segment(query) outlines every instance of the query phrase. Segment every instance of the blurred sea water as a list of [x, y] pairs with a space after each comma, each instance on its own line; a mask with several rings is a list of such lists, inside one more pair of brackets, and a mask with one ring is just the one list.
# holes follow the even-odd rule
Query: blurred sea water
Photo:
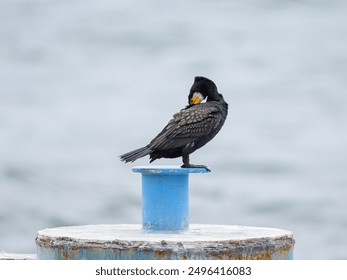
[[[161, 130], [174, 113], [186, 105], [188, 92], [195, 76], [202, 75], [214, 80], [230, 107], [228, 118], [218, 137], [190, 156], [192, 163], [206, 164], [213, 170], [210, 174], [190, 176], [190, 223], [230, 224], [275, 227], [293, 231], [296, 242], [295, 259], [347, 259], [347, 109], [347, 2], [342, 0], [322, 1], [304, 0], [226, 1], [176, 1], [166, 2], [154, 0], [134, 1], [1, 0], [0, 5], [0, 250], [15, 253], [35, 253], [35, 233], [42, 228], [72, 225], [111, 223], [141, 223], [141, 177], [131, 172], [131, 166], [148, 164], [148, 157], [128, 166], [119, 161], [118, 155], [146, 144]], [[181, 164], [181, 159], [159, 160], [154, 164]]]

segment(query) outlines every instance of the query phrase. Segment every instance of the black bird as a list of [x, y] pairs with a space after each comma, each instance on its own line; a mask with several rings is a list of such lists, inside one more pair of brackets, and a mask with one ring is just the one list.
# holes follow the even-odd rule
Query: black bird
[[[188, 98], [189, 105], [178, 113], [176, 113], [162, 131], [146, 146], [124, 154], [119, 158], [126, 163], [133, 161], [150, 154], [150, 162], [160, 158], [174, 158], [182, 156], [183, 162], [182, 168], [208, 168], [203, 165], [194, 165], [189, 163], [189, 155], [209, 142], [220, 130], [226, 119], [228, 110], [228, 106], [223, 97], [218, 91], [214, 82], [204, 77], [197, 76], [190, 90]], [[201, 102], [207, 98], [206, 102], [202, 103]]]

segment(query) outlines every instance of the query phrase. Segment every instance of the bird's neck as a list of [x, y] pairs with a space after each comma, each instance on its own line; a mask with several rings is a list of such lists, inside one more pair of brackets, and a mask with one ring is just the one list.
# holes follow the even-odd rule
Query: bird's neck
[[220, 101], [225, 102], [223, 96], [217, 92], [217, 94], [216, 92], [213, 96], [209, 96], [207, 99], [207, 101], [215, 101], [219, 102]]

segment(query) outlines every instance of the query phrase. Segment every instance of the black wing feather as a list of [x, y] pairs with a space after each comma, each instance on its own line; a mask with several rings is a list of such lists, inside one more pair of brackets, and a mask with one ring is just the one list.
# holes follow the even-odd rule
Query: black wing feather
[[214, 102], [209, 102], [191, 106], [181, 110], [179, 113], [175, 114], [168, 124], [151, 142], [148, 146], [154, 150], [164, 150], [180, 148], [201, 138], [209, 135], [218, 126], [222, 119], [222, 116], [218, 107], [215, 106]]

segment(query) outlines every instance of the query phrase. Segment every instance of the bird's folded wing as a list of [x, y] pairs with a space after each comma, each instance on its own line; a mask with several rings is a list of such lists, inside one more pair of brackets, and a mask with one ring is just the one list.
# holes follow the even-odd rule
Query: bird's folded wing
[[156, 138], [154, 138], [150, 144], [150, 148], [161, 150], [174, 149], [183, 147], [188, 144], [196, 141], [210, 134], [218, 126], [222, 119], [222, 116], [218, 107], [210, 106], [207, 102], [202, 104], [189, 107], [181, 110], [179, 113], [175, 114], [166, 127], [160, 132]]

